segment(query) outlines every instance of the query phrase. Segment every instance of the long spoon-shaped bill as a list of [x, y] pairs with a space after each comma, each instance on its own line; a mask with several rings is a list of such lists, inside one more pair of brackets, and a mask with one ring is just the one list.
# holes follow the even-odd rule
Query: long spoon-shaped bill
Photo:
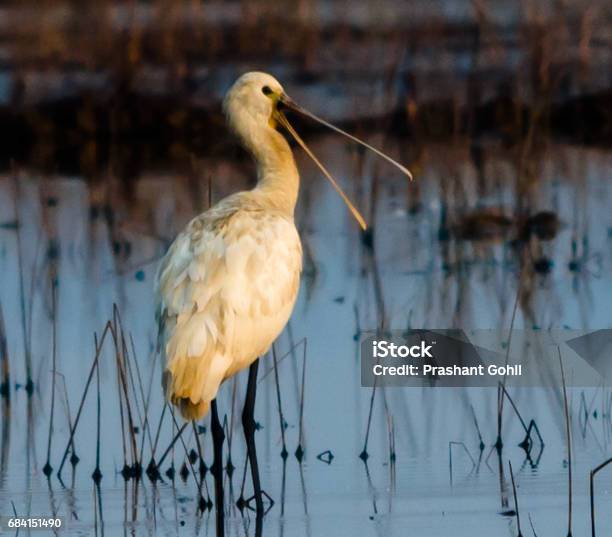
[[289, 109], [297, 112], [311, 119], [348, 138], [354, 142], [363, 146], [370, 150], [388, 162], [396, 167], [412, 181], [413, 177], [410, 171], [404, 166], [381, 151], [362, 140], [341, 129], [308, 111], [297, 104], [291, 98], [284, 94], [280, 98], [280, 102]]
[[367, 227], [365, 220], [358, 210], [349, 199], [331, 175], [318, 159], [308, 147], [295, 130], [284, 115], [280, 112], [275, 113], [275, 119], [293, 136], [296, 141], [308, 155], [313, 160], [341, 197], [362, 229], [366, 231]]

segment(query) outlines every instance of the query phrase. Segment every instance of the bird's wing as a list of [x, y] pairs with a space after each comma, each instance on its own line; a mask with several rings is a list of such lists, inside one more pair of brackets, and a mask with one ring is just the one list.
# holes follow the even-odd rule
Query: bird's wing
[[201, 396], [204, 384], [218, 377], [218, 385], [231, 365], [236, 341], [234, 331], [244, 319], [263, 319], [295, 301], [301, 267], [301, 252], [299, 240], [292, 222], [283, 217], [250, 207], [237, 207], [229, 204], [216, 207], [195, 218], [176, 239], [160, 265], [157, 280], [157, 316], [160, 329], [160, 347], [165, 356], [165, 370], [171, 374], [171, 383], [166, 385], [168, 396], [190, 398], [195, 404]]

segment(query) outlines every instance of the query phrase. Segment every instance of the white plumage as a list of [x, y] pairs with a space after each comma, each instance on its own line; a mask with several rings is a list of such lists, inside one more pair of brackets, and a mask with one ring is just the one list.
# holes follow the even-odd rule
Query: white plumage
[[297, 296], [302, 259], [300, 240], [291, 217], [258, 204], [256, 191], [230, 196], [205, 213], [193, 219], [172, 245], [161, 265], [158, 278], [160, 337], [166, 357], [164, 379], [167, 396], [178, 406], [185, 417], [191, 419], [205, 414], [222, 381], [249, 365], [266, 351], [282, 330], [289, 318]]
[[276, 103], [261, 91], [264, 86], [279, 95], [283, 91], [276, 79], [262, 73], [249, 73], [239, 79], [228, 94], [224, 104], [229, 123], [255, 158], [258, 169], [258, 184], [254, 190], [232, 194], [204, 213], [194, 218], [173, 242], [159, 268], [156, 280], [157, 310], [161, 351], [164, 357], [163, 383], [168, 399], [177, 405], [185, 418], [196, 419], [205, 415], [222, 382], [250, 364], [267, 351], [287, 323], [297, 297], [302, 260], [300, 239], [294, 224], [293, 215], [299, 184], [299, 177], [289, 145], [270, 121]]
[[250, 364], [267, 351], [287, 323], [297, 297], [302, 260], [301, 244], [293, 219], [299, 188], [299, 176], [290, 146], [276, 128], [280, 125], [287, 129], [319, 167], [342, 197], [357, 220], [365, 228], [365, 222], [332, 177], [303, 142], [280, 110], [281, 105], [299, 112], [367, 147], [396, 166], [410, 177], [409, 171], [376, 149], [296, 105], [285, 93], [277, 80], [265, 73], [252, 72], [239, 77], [224, 99], [224, 108], [229, 125], [256, 161], [258, 182], [253, 190], [233, 194], [191, 221], [175, 240], [159, 266], [156, 281], [157, 309], [160, 348], [163, 358], [163, 383], [167, 398], [178, 407], [185, 419], [198, 419], [205, 415], [222, 382]]

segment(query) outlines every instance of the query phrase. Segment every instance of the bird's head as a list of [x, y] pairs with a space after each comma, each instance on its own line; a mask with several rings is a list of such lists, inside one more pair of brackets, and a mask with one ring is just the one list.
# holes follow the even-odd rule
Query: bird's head
[[412, 180], [412, 176], [409, 170], [382, 152], [356, 137], [320, 118], [298, 105], [285, 93], [281, 84], [271, 75], [261, 72], [250, 72], [241, 76], [233, 85], [227, 93], [223, 103], [223, 108], [227, 116], [229, 125], [243, 140], [247, 145], [252, 144], [262, 139], [262, 132], [270, 129], [275, 130], [279, 125], [285, 128], [318, 166], [343, 199], [362, 228], [367, 228], [364, 219], [350, 201], [330, 174], [307, 146], [289, 122], [283, 112], [284, 109], [292, 110], [320, 123], [372, 151], [398, 168]]
[[233, 85], [227, 93], [223, 103], [223, 107], [231, 127], [235, 131], [241, 134], [241, 128], [248, 124], [252, 124], [253, 128], [269, 126], [276, 127], [275, 115], [279, 104], [285, 94], [281, 84], [269, 74], [261, 72], [250, 72], [241, 76]]

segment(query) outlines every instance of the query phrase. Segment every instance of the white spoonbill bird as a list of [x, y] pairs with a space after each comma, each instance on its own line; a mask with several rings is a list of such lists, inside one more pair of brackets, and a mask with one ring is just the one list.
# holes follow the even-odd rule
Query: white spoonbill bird
[[257, 185], [251, 190], [232, 194], [192, 220], [173, 242], [161, 263], [156, 278], [157, 308], [160, 347], [164, 360], [163, 384], [167, 399], [176, 405], [185, 419], [194, 420], [205, 416], [222, 382], [253, 363], [269, 349], [288, 321], [297, 298], [302, 264], [301, 242], [294, 221], [294, 211], [299, 191], [299, 175], [290, 146], [276, 127], [283, 126], [305, 150], [336, 188], [361, 226], [365, 229], [364, 220], [337, 184], [296, 133], [283, 113], [283, 108], [295, 110], [364, 145], [395, 165], [410, 177], [408, 170], [374, 148], [301, 108], [287, 96], [279, 82], [268, 73], [250, 72], [240, 77], [228, 91], [223, 106], [230, 127], [253, 157], [257, 168]]
[[168, 400], [176, 405], [186, 420], [201, 419], [211, 407], [211, 429], [214, 447], [214, 462], [211, 469], [215, 478], [218, 536], [223, 534], [222, 450], [224, 434], [218, 415], [215, 398], [221, 383], [250, 365], [242, 420], [251, 470], [258, 521], [264, 512], [254, 439], [255, 429], [254, 413], [258, 358], [267, 351], [287, 323], [297, 298], [302, 262], [301, 242], [294, 221], [294, 211], [298, 196], [299, 176], [290, 146], [276, 127], [283, 126], [312, 158], [342, 197], [361, 226], [365, 229], [365, 221], [327, 171], [300, 138], [282, 112], [283, 107], [297, 111], [367, 147], [399, 168], [410, 177], [408, 170], [374, 148], [301, 108], [288, 97], [277, 80], [266, 73], [250, 72], [240, 77], [228, 91], [223, 104], [229, 125], [253, 157], [257, 167], [257, 185], [252, 190], [233, 194], [193, 219], [174, 241], [161, 263], [156, 278], [157, 312], [160, 351], [163, 358], [163, 386]]

